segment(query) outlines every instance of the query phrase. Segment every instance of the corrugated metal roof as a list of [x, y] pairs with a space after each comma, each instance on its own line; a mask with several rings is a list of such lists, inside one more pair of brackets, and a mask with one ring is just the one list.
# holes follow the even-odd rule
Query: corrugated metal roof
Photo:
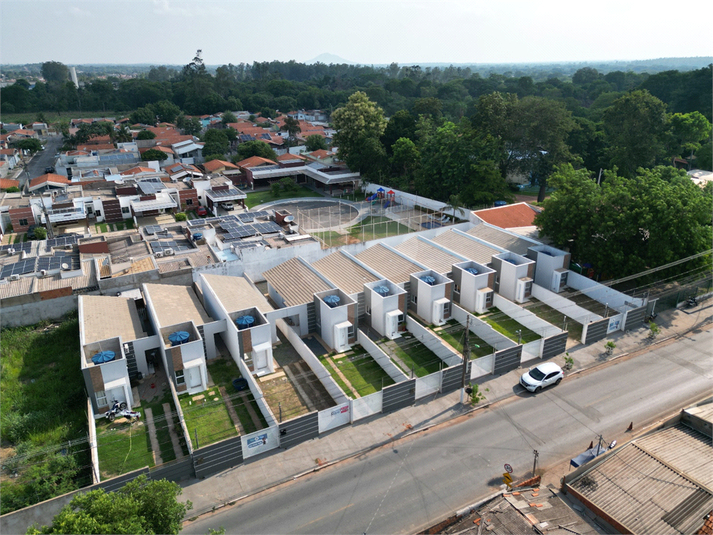
[[[702, 526], [704, 517], [713, 507], [713, 495], [680, 472], [672, 468], [635, 443], [631, 443], [581, 475], [571, 483], [571, 487], [605, 513], [635, 534], [668, 534], [672, 533], [691, 534]], [[711, 471], [712, 465], [707, 462], [707, 470]], [[680, 442], [678, 447], [684, 447]]]
[[635, 440], [637, 444], [674, 468], [688, 475], [709, 488], [713, 488], [713, 449], [710, 438], [699, 432], [683, 424], [681, 424]]
[[313, 263], [312, 266], [323, 275], [331, 281], [346, 294], [353, 294], [363, 291], [363, 287], [364, 283], [373, 282], [379, 280], [378, 278], [341, 252], [337, 251]]
[[484, 265], [490, 263], [493, 255], [502, 253], [502, 250], [494, 248], [479, 242], [473, 239], [450, 230], [439, 235], [431, 240], [432, 241], [468, 258]]
[[263, 313], [269, 312], [274, 310], [265, 297], [245, 279], [242, 277], [238, 277], [208, 274], [204, 274], [205, 279], [208, 284], [216, 294], [228, 313], [254, 307]]
[[359, 260], [382, 275], [382, 276], [396, 284], [401, 284], [409, 281], [409, 278], [412, 273], [423, 271], [423, 268], [387, 248], [381, 244], [377, 244], [354, 256]]
[[450, 254], [421, 239], [416, 236], [400, 244], [396, 249], [431, 269], [441, 274], [450, 273], [452, 270], [452, 264], [463, 262], [463, 259]]
[[467, 231], [468, 234], [520, 255], [525, 255], [529, 247], [537, 244], [513, 235], [503, 230], [484, 224], [480, 224]]
[[329, 285], [313, 272], [297, 258], [293, 258], [263, 273], [265, 279], [285, 301], [285, 306], [292, 306], [312, 302], [314, 298], [313, 294], [319, 292], [331, 289]]

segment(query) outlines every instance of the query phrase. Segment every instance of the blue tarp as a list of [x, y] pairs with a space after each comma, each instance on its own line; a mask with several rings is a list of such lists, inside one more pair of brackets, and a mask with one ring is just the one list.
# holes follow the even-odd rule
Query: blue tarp
[[323, 299], [325, 303], [327, 303], [330, 307], [334, 307], [339, 304], [341, 298], [337, 295], [328, 295]]
[[235, 321], [236, 324], [240, 329], [248, 327], [254, 323], [255, 323], [255, 319], [254, 317], [250, 315], [245, 315], [247, 316], [238, 317]]
[[388, 295], [390, 289], [386, 286], [377, 286], [373, 288], [375, 292], [383, 296]]
[[99, 364], [112, 361], [115, 357], [115, 352], [111, 351], [101, 351], [92, 356], [92, 360], [94, 364]]
[[180, 345], [188, 341], [190, 337], [189, 333], [185, 331], [178, 331], [169, 335], [168, 339], [171, 342], [172, 346]]
[[587, 450], [581, 454], [570, 460], [570, 464], [576, 468], [585, 464], [603, 453], [607, 451], [605, 447], [597, 445], [593, 448]]

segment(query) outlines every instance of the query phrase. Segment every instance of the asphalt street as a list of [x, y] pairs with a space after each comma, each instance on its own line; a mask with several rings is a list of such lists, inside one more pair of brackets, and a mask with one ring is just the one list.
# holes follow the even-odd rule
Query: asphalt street
[[712, 392], [713, 380], [710, 352], [710, 331], [706, 330], [628, 360], [618, 361], [566, 379], [563, 383], [535, 395], [523, 394], [452, 423], [406, 438], [357, 458], [245, 499], [185, 525], [184, 533], [207, 533], [210, 528], [225, 527], [228, 533], [411, 533], [430, 525], [499, 488], [505, 462], [514, 467], [516, 478], [526, 476], [532, 468], [534, 450], [539, 451], [539, 467], [545, 470], [582, 452], [600, 433], [607, 443], [615, 439], [622, 445], [627, 439], [626, 427], [633, 421], [638, 429]]
[[45, 150], [41, 151], [35, 155], [27, 165], [26, 170], [21, 173], [18, 177], [20, 181], [20, 187], [22, 188], [27, 180], [31, 180], [46, 173], [44, 169], [55, 165], [55, 156], [62, 144], [62, 135], [55, 135], [40, 139], [45, 146]]

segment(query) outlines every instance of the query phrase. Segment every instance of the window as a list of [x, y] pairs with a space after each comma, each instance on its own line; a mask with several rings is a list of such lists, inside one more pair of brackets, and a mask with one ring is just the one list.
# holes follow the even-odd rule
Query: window
[[460, 286], [456, 284], [454, 284], [454, 292], [456, 293], [460, 293]]
[[443, 309], [444, 317], [448, 316], [450, 315], [451, 307], [451, 303], [449, 302], [443, 304]]
[[189, 198], [190, 199], [186, 199], [186, 205], [190, 206], [193, 205], [193, 199]]
[[99, 210], [95, 210], [95, 215], [98, 217], [102, 216], [101, 215], [101, 211]]
[[493, 292], [488, 292], [487, 291], [485, 300], [486, 306], [487, 306], [491, 305], [493, 301]]
[[107, 401], [106, 392], [102, 390], [103, 391], [99, 391], [95, 392], [95, 396], [97, 407], [103, 407], [108, 405]]
[[20, 219], [19, 222], [19, 226], [28, 226], [28, 220], [26, 219]]
[[413, 304], [417, 304], [417, 295], [413, 294], [411, 297], [411, 301]]
[[355, 329], [353, 324], [350, 324], [350, 325], [347, 329], [348, 338], [354, 338], [355, 334]]
[[184, 385], [185, 383], [184, 371], [182, 370], [177, 370], [175, 373], [176, 380], [176, 384], [179, 385]]
[[127, 206], [123, 207], [122, 208], [122, 213], [125, 214], [129, 214], [130, 212], [130, 208]]

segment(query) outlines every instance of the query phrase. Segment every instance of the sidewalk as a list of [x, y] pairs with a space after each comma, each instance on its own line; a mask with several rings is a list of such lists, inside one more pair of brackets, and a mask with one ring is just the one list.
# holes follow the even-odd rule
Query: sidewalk
[[[380, 414], [298, 445], [290, 449], [247, 460], [244, 464], [203, 480], [190, 480], [183, 483], [182, 499], [193, 502], [193, 509], [187, 514], [192, 518], [219, 508], [225, 504], [254, 494], [343, 460], [358, 456], [392, 441], [475, 410], [469, 405], [460, 405], [460, 390], [444, 396], [437, 394], [420, 400], [414, 405], [386, 415]], [[656, 321], [660, 328], [660, 333], [654, 342], [648, 339], [648, 329], [642, 328], [627, 333], [619, 332], [591, 346], [575, 346], [568, 351], [574, 362], [574, 368], [565, 375], [575, 374], [612, 360], [646, 350], [652, 345], [685, 333], [713, 321], [713, 303], [707, 301], [693, 309], [671, 310], [660, 313]], [[479, 407], [505, 399], [519, 391], [518, 380], [524, 370], [518, 369], [498, 377], [486, 376], [477, 380], [486, 399]], [[613, 340], [617, 346], [612, 356], [604, 356], [604, 345], [607, 340]], [[552, 360], [560, 365], [564, 365], [564, 354]]]

